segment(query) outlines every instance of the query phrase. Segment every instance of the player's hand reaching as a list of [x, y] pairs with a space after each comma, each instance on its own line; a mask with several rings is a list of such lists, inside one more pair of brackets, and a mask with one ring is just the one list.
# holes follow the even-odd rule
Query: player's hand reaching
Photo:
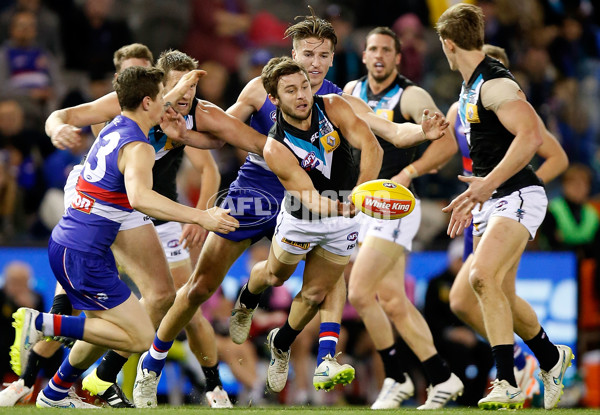
[[438, 112], [434, 112], [433, 115], [430, 115], [430, 110], [426, 109], [423, 112], [421, 125], [425, 138], [432, 141], [439, 139], [445, 135], [445, 130], [449, 124], [448, 122], [442, 114]]
[[[357, 214], [356, 206], [353, 204], [351, 200], [348, 202], [340, 202], [338, 199], [337, 204], [337, 215], [352, 218]], [[351, 199], [351, 196], [348, 196], [349, 199]]]
[[182, 229], [182, 233], [179, 242], [184, 248], [192, 248], [196, 247], [201, 248], [209, 232], [203, 227], [196, 224], [184, 224]]
[[225, 234], [233, 231], [239, 227], [239, 223], [236, 219], [229, 215], [230, 209], [223, 209], [219, 207], [215, 207], [202, 211], [202, 215], [197, 222], [197, 223], [209, 231], [213, 231]]
[[53, 145], [57, 148], [62, 150], [75, 148], [80, 146], [82, 141], [81, 133], [81, 129], [71, 125], [67, 124], [63, 124], [53, 130], [51, 137], [51, 141]]
[[169, 108], [163, 115], [160, 122], [160, 126], [162, 131], [170, 138], [178, 141], [183, 139], [188, 131], [185, 120], [182, 115], [173, 110], [173, 108]]
[[193, 87], [194, 89], [200, 78], [204, 76], [207, 72], [203, 70], [192, 70], [181, 77], [181, 78], [175, 86], [165, 97], [166, 105], [170, 105], [169, 102], [175, 102], [185, 95], [188, 90]]

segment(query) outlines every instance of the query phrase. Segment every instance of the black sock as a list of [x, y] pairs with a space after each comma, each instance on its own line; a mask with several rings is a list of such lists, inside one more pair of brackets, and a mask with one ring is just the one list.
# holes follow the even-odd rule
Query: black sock
[[25, 367], [21, 377], [24, 381], [25, 386], [30, 388], [34, 385], [41, 367], [43, 363], [46, 359], [38, 354], [32, 350], [29, 356]]
[[492, 347], [492, 353], [496, 363], [497, 374], [496, 378], [499, 380], [505, 380], [514, 387], [518, 387], [514, 374], [514, 368], [513, 370], [514, 363], [513, 344], [506, 345], [497, 345]]
[[97, 368], [97, 376], [102, 380], [108, 382], [116, 383], [117, 377], [118, 374], [128, 359], [120, 355], [114, 351], [110, 349], [104, 356], [101, 362]]
[[539, 332], [536, 336], [529, 340], [524, 341], [534, 354], [538, 361], [541, 369], [545, 371], [548, 371], [554, 367], [558, 361], [560, 357], [558, 350], [554, 344], [549, 339], [543, 328], [541, 327]]
[[291, 345], [299, 334], [300, 334], [301, 330], [295, 330], [289, 325], [289, 321], [286, 321], [284, 325], [278, 332], [273, 341], [274, 347], [282, 351], [286, 352], [290, 349]]
[[386, 377], [392, 378], [397, 382], [402, 383], [406, 382], [406, 378], [404, 372], [406, 371], [402, 364], [401, 360], [396, 350], [396, 346], [395, 344], [390, 347], [382, 350], [377, 350], [383, 361], [385, 372]]
[[218, 386], [222, 387], [222, 383], [219, 376], [218, 364], [211, 367], [202, 366], [202, 369], [205, 376], [206, 382], [206, 391], [212, 391]]
[[252, 294], [248, 288], [247, 282], [242, 288], [240, 295], [240, 303], [244, 305], [247, 309], [254, 309], [258, 306], [259, 300], [260, 302], [261, 293], [257, 294]]
[[425, 374], [429, 384], [434, 385], [444, 382], [450, 378], [451, 372], [445, 361], [441, 357], [439, 354], [435, 354], [435, 355], [428, 359], [422, 362]]

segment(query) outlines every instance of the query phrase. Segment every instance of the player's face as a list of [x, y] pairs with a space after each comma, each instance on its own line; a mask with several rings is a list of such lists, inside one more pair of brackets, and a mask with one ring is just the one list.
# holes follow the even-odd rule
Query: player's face
[[388, 35], [380, 34], [373, 34], [367, 38], [367, 42], [365, 50], [363, 53], [363, 62], [366, 66], [368, 72], [370, 76], [379, 82], [386, 80], [391, 76], [395, 76], [395, 72], [400, 61], [400, 54], [395, 50], [394, 39]]
[[332, 65], [334, 56], [332, 44], [329, 39], [308, 38], [296, 42], [295, 48], [292, 52], [293, 59], [304, 67], [308, 71], [311, 86], [316, 91], [315, 87], [320, 87], [329, 69]]
[[149, 114], [154, 124], [159, 124], [162, 117], [164, 113], [165, 109], [164, 102], [165, 104], [164, 97], [165, 91], [164, 87], [161, 82], [159, 85], [159, 91], [156, 97], [156, 99], [150, 102]]
[[311, 114], [313, 101], [310, 83], [303, 72], [282, 76], [279, 80], [277, 88], [278, 98], [277, 104], [283, 113], [292, 118], [298, 121], [305, 121]]
[[[188, 115], [190, 111], [192, 102], [195, 97], [197, 84], [193, 84], [186, 92], [183, 97], [173, 104], [173, 109], [183, 116]], [[165, 83], [165, 93], [171, 91], [182, 77], [188, 72], [185, 71], [170, 71]]]

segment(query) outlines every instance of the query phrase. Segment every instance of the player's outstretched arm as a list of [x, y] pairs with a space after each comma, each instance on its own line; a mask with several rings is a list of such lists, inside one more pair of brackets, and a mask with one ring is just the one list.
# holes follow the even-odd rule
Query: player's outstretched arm
[[125, 144], [119, 155], [119, 170], [123, 172], [128, 199], [133, 208], [150, 216], [167, 221], [176, 221], [186, 223], [195, 223], [211, 231], [217, 231], [223, 233], [228, 233], [235, 230], [239, 225], [238, 221], [229, 215], [227, 210], [215, 207], [207, 210], [201, 210], [176, 203], [152, 190], [152, 167], [154, 163], [155, 152], [150, 145], [140, 142]]
[[217, 106], [207, 101], [201, 101], [197, 104], [196, 115], [196, 123], [198, 131], [210, 133], [215, 137], [245, 151], [256, 153], [262, 155], [264, 145], [266, 141], [266, 137], [244, 123], [237, 118], [227, 113]]
[[47, 119], [45, 125], [46, 134], [50, 137], [54, 146], [60, 149], [72, 148], [77, 146], [81, 143], [80, 127], [96, 124], [103, 123], [112, 119], [120, 114], [121, 110], [116, 93], [112, 92], [92, 102], [54, 111], [50, 115]]
[[262, 106], [267, 98], [267, 94], [264, 88], [260, 76], [250, 81], [242, 90], [235, 104], [228, 108], [226, 112], [231, 115], [244, 122], [248, 121], [251, 115], [259, 110]]

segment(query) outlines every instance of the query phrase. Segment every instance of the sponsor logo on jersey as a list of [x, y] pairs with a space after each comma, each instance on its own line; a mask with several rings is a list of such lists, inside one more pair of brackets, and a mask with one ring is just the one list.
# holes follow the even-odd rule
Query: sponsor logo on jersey
[[333, 132], [325, 136], [321, 136], [321, 143], [326, 153], [330, 153], [336, 149], [340, 144], [341, 140], [340, 139], [337, 131], [333, 131]]
[[304, 250], [308, 250], [310, 246], [310, 243], [308, 242], [299, 242], [290, 240], [284, 237], [281, 240], [282, 242], [287, 244]]
[[376, 115], [382, 118], [386, 119], [390, 121], [393, 121], [394, 113], [394, 111], [389, 109], [380, 109], [382, 108], [378, 109], [377, 108]]
[[478, 114], [477, 105], [475, 104], [467, 103], [466, 106], [466, 117], [468, 122], [471, 123], [480, 123], [480, 120]]
[[315, 153], [316, 152], [311, 152], [305, 156], [301, 163], [301, 167], [306, 171], [310, 171], [317, 167], [320, 163]]
[[319, 134], [319, 132], [317, 132], [313, 134], [310, 139], [311, 143], [315, 143], [313, 142], [318, 138]]
[[333, 132], [334, 130], [332, 125], [327, 118], [324, 118], [319, 121], [319, 132], [320, 136], [324, 136]]
[[93, 207], [95, 203], [95, 199], [92, 198], [84, 194], [79, 191], [77, 191], [71, 202], [71, 207], [84, 213], [90, 214]]

